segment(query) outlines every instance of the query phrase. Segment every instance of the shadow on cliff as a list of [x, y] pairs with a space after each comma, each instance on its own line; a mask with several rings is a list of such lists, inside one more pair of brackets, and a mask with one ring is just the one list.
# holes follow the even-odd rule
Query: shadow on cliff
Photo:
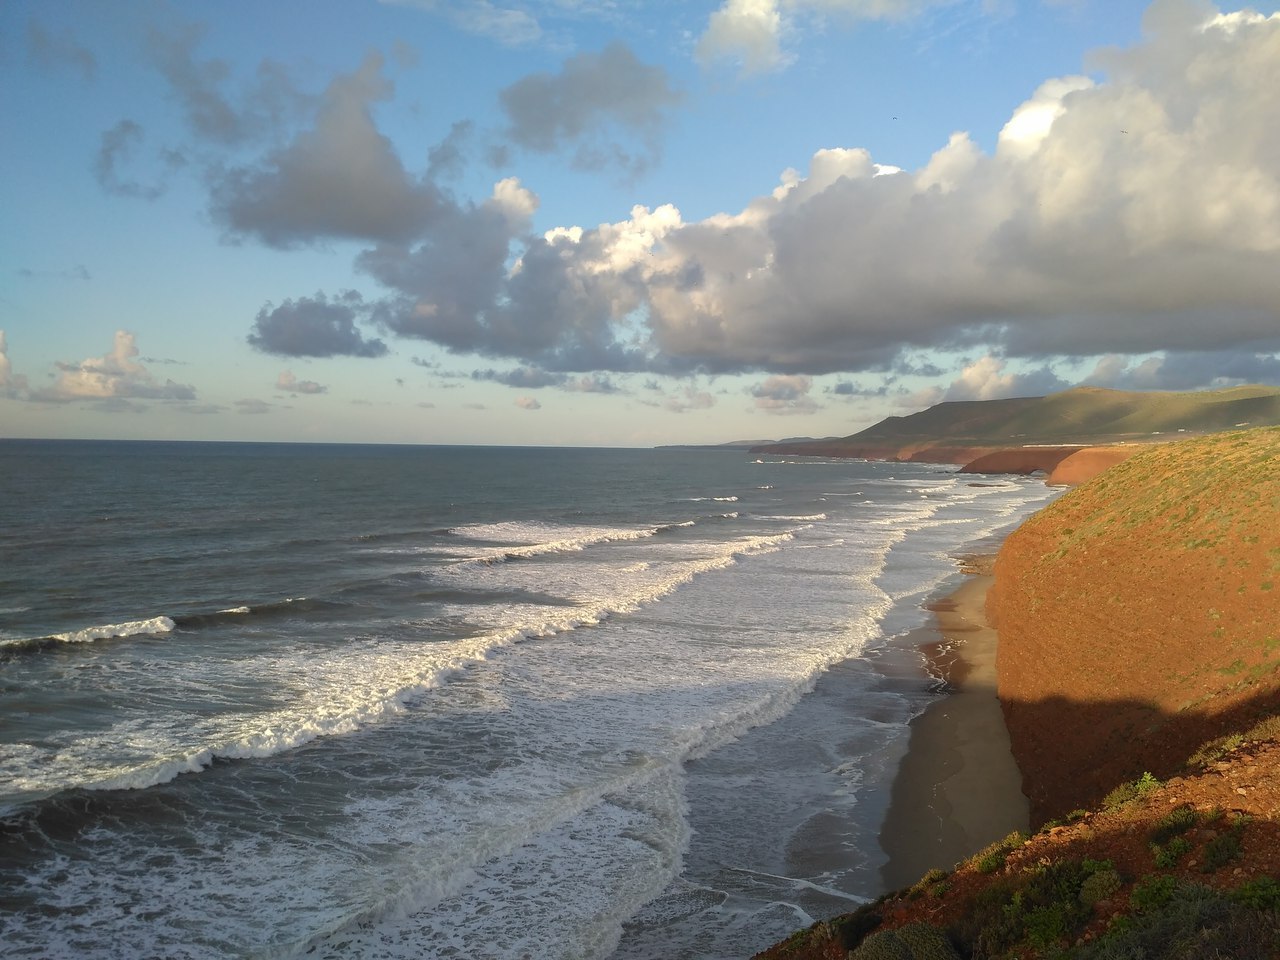
[[1162, 780], [1187, 773], [1186, 760], [1208, 741], [1244, 731], [1265, 719], [1280, 714], [1280, 689], [1272, 685], [1261, 691], [1237, 696], [1216, 709], [1170, 713], [1137, 698], [1085, 703], [1060, 696], [1038, 701], [1005, 700], [1002, 705], [1014, 755], [1022, 774], [1023, 789], [1031, 804], [1031, 822], [1034, 827], [1078, 809], [1095, 808], [1114, 787], [1148, 773]]

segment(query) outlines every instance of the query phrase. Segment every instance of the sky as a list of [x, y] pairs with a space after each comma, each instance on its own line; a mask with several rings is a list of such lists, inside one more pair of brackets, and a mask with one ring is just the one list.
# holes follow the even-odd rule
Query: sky
[[204, 2], [3, 0], [0, 28], [0, 437], [643, 446], [847, 434], [943, 401], [1039, 395], [1080, 385], [1155, 391], [1280, 382], [1280, 0], [1236, 8], [1189, 0], [274, 0]]

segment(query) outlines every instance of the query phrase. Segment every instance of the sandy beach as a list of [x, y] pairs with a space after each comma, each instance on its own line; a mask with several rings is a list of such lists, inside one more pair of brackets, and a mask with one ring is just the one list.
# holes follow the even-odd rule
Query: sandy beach
[[889, 807], [879, 840], [889, 859], [882, 869], [883, 889], [895, 890], [915, 882], [932, 867], [947, 869], [993, 841], [1028, 827], [1029, 809], [996, 693], [996, 631], [987, 624], [984, 611], [985, 596], [993, 580], [990, 570], [994, 557], [966, 557], [966, 579], [953, 593], [930, 604], [937, 625], [919, 630], [918, 643], [929, 660], [931, 670], [945, 682], [949, 692], [912, 722], [909, 746], [893, 784]]

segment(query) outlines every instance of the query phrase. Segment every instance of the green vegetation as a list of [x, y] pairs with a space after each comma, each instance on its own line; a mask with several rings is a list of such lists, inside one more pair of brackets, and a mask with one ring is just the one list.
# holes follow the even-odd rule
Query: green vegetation
[[828, 454], [841, 447], [889, 446], [928, 443], [976, 446], [1015, 446], [1027, 444], [1096, 444], [1126, 440], [1182, 439], [1187, 434], [1224, 431], [1246, 422], [1253, 426], [1280, 425], [1280, 388], [1250, 385], [1224, 390], [1181, 393], [1130, 392], [1080, 387], [1044, 397], [945, 402], [906, 417], [890, 417], [865, 430], [842, 439], [788, 443], [770, 448], [782, 452], [804, 453], [806, 446], [823, 449]]
[[925, 923], [913, 923], [894, 930], [876, 932], [867, 938], [849, 954], [849, 960], [960, 960], [960, 955], [944, 932], [932, 925]]
[[1201, 866], [1202, 872], [1210, 873], [1239, 858], [1242, 852], [1241, 838], [1250, 818], [1244, 816], [1236, 816], [1228, 830], [1214, 838], [1206, 845]]
[[994, 843], [985, 848], [969, 860], [980, 873], [992, 873], [1004, 866], [1009, 853], [1021, 846], [1027, 839], [1026, 835], [1018, 831], [1014, 831], [1001, 840]]
[[999, 957], [1023, 943], [1040, 951], [1074, 938], [1093, 915], [1093, 905], [1116, 892], [1122, 880], [1109, 861], [1068, 860], [1036, 865], [993, 883], [978, 895], [962, 921], [949, 931], [954, 942], [975, 957]]
[[1255, 886], [1249, 890], [1255, 901], [1196, 885], [1179, 883], [1170, 878], [1160, 878], [1160, 897], [1143, 898], [1136, 915], [1113, 927], [1106, 935], [1063, 956], [1079, 960], [1138, 960], [1142, 958], [1169, 958], [1173, 960], [1269, 960], [1280, 945], [1280, 916], [1269, 888]]
[[1194, 809], [1189, 806], [1183, 805], [1172, 810], [1167, 814], [1158, 819], [1149, 833], [1149, 839], [1152, 844], [1161, 845], [1166, 843], [1173, 838], [1185, 833], [1195, 827], [1199, 819]]
[[1110, 810], [1131, 802], [1149, 794], [1160, 786], [1160, 781], [1149, 772], [1145, 772], [1139, 779], [1121, 784], [1115, 788], [1104, 797], [1103, 802], [1104, 808]]

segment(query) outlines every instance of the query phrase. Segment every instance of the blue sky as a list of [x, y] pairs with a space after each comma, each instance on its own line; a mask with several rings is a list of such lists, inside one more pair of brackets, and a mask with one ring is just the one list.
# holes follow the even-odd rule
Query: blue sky
[[941, 400], [1040, 394], [1083, 383], [1132, 389], [1187, 389], [1280, 379], [1280, 3], [1231, 8], [1181, 0], [749, 0], [697, 3], [572, 0], [289, 0], [201, 3], [8, 1], [0, 9], [0, 436], [640, 445], [845, 434]]

